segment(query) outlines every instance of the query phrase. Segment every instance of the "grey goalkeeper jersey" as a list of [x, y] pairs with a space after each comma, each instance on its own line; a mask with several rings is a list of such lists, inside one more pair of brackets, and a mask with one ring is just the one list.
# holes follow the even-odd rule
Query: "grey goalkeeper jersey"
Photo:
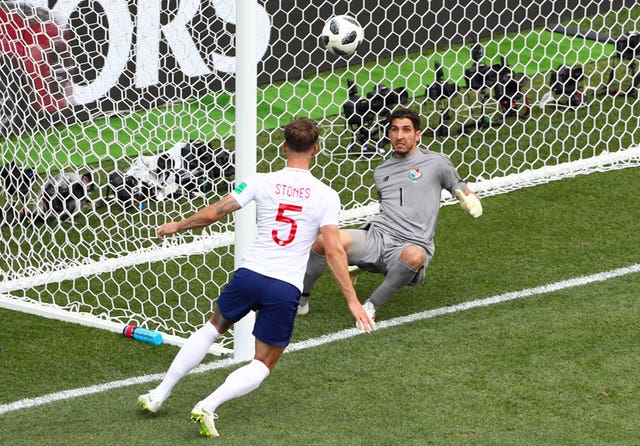
[[454, 194], [455, 189], [467, 190], [467, 185], [462, 180], [448, 157], [431, 151], [418, 149], [406, 158], [398, 158], [392, 157], [381, 164], [374, 172], [374, 179], [379, 198], [381, 213], [372, 219], [371, 224], [380, 231], [402, 242], [408, 242], [423, 247], [431, 258], [435, 251], [434, 236], [441, 203], [441, 193], [443, 188]]

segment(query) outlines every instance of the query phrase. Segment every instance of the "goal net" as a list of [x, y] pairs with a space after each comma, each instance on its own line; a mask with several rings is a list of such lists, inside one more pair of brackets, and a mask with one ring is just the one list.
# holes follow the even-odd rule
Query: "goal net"
[[[159, 240], [154, 235], [159, 224], [184, 217], [224, 195], [235, 184], [236, 126], [248, 113], [236, 107], [237, 89], [236, 17], [248, 0], [183, 0], [178, 2], [106, 0], [25, 0], [0, 2], [0, 232], [0, 306], [117, 331], [129, 323], [161, 331], [177, 344], [209, 317], [216, 296], [229, 279], [234, 263], [234, 222], [231, 218], [204, 230]], [[543, 0], [388, 2], [378, 0], [297, 2], [266, 0], [254, 5], [257, 100], [252, 115], [257, 112], [256, 171], [270, 171], [283, 167], [281, 127], [294, 117], [308, 116], [318, 121], [322, 132], [321, 148], [312, 172], [341, 193], [343, 226], [357, 224], [378, 212], [371, 171], [390, 154], [384, 121], [393, 107], [404, 106], [418, 111], [423, 119], [423, 147], [447, 154], [467, 181], [482, 197], [580, 174], [639, 165], [640, 155], [639, 44], [640, 7], [632, 0], [559, 2]], [[318, 39], [326, 19], [337, 14], [350, 14], [364, 27], [364, 42], [351, 57], [337, 57], [324, 50]], [[233, 339], [226, 337], [220, 350], [233, 350]]]

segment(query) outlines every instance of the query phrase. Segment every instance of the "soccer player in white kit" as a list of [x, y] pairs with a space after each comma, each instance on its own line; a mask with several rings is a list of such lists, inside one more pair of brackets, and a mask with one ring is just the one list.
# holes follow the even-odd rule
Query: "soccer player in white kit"
[[159, 386], [138, 398], [138, 404], [146, 410], [156, 412], [175, 386], [187, 373], [201, 362], [212, 344], [236, 322], [253, 310], [257, 311], [253, 333], [256, 339], [256, 352], [253, 361], [231, 373], [220, 387], [195, 405], [191, 412], [192, 419], [198, 422], [201, 435], [208, 437], [219, 436], [214, 423], [216, 407], [228, 400], [242, 396], [256, 389], [270, 373], [291, 339], [310, 248], [319, 232], [324, 238], [327, 261], [347, 301], [348, 306], [359, 327], [368, 332], [376, 327], [360, 303], [349, 277], [346, 253], [339, 238], [338, 217], [340, 206], [338, 194], [313, 176], [310, 171], [311, 160], [317, 151], [318, 127], [312, 120], [302, 118], [291, 121], [284, 129], [285, 139], [283, 146], [288, 165], [280, 171], [253, 175], [218, 202], [208, 206], [182, 221], [166, 223], [158, 228], [157, 234], [160, 238], [184, 230], [208, 226], [252, 201], [256, 201], [257, 219], [257, 234], [242, 260], [232, 279], [217, 299], [211, 320], [192, 334], [178, 353]]

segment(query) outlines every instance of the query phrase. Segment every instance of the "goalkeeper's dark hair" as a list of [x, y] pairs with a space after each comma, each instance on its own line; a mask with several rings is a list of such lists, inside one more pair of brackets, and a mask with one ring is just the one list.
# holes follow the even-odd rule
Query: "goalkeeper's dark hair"
[[284, 129], [285, 141], [287, 148], [295, 152], [306, 152], [311, 150], [317, 143], [319, 132], [317, 124], [313, 121], [307, 118], [298, 118], [286, 125]]
[[395, 110], [388, 116], [388, 121], [390, 125], [394, 119], [408, 119], [412, 121], [415, 130], [421, 130], [421, 126], [420, 119], [419, 115], [415, 112], [409, 109], [405, 108], [400, 108]]

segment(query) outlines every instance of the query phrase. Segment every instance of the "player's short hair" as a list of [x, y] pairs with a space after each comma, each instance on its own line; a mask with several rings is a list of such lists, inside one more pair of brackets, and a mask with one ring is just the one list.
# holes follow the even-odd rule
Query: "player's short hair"
[[296, 152], [306, 152], [311, 150], [317, 143], [319, 132], [317, 124], [313, 121], [307, 118], [298, 118], [286, 125], [284, 129], [285, 141], [287, 148]]
[[393, 111], [389, 116], [388, 121], [390, 125], [395, 119], [408, 119], [412, 121], [415, 130], [421, 130], [421, 126], [420, 119], [419, 115], [415, 112], [409, 109], [405, 108], [400, 108]]

